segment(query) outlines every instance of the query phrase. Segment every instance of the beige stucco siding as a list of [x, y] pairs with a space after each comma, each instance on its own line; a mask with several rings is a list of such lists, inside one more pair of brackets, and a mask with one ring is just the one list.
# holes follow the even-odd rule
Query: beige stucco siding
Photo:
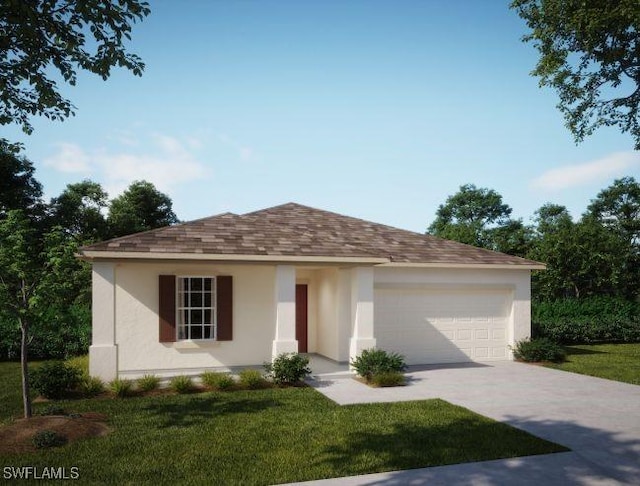
[[[170, 264], [127, 263], [116, 266], [116, 316], [116, 342], [118, 350], [118, 368], [120, 376], [137, 376], [147, 372], [173, 374], [222, 367], [258, 365], [271, 359], [271, 346], [274, 336], [275, 308], [274, 303], [274, 267], [257, 265], [189, 264], [182, 263]], [[222, 342], [193, 342], [159, 343], [158, 338], [158, 277], [162, 274], [204, 276], [233, 275], [233, 340]]]

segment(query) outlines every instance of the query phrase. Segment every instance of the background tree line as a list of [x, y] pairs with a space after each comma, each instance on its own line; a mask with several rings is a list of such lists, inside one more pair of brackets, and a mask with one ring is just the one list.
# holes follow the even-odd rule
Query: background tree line
[[0, 149], [0, 359], [13, 359], [20, 356], [21, 333], [26, 324], [29, 353], [32, 358], [62, 358], [86, 352], [90, 343], [91, 317], [91, 277], [90, 266], [74, 257], [79, 247], [102, 240], [173, 224], [178, 220], [172, 209], [172, 202], [169, 196], [160, 192], [149, 182], [135, 181], [120, 195], [111, 200], [99, 183], [88, 180], [67, 185], [61, 194], [47, 202], [43, 200], [42, 185], [36, 180], [32, 162], [9, 149]]

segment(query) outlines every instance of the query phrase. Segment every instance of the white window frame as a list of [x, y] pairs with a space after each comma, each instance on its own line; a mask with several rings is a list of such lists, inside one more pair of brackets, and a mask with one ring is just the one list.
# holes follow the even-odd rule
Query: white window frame
[[[176, 277], [176, 341], [186, 342], [193, 341], [213, 341], [217, 340], [217, 281], [216, 276], [208, 275], [181, 275]], [[183, 295], [190, 295], [192, 290], [180, 292], [182, 287], [184, 289], [184, 279], [202, 279], [203, 289], [201, 292], [203, 296], [202, 306], [196, 307], [189, 305], [184, 305]], [[198, 310], [202, 311], [202, 324], [194, 324], [182, 322], [183, 311], [188, 311], [188, 316], [192, 310]], [[202, 336], [204, 336], [204, 330], [206, 326], [211, 326], [211, 337], [207, 338], [203, 337], [194, 339], [191, 338], [191, 326], [202, 326]], [[204, 296], [206, 292], [204, 289], [204, 279], [211, 279], [211, 307], [204, 306]], [[204, 323], [205, 310], [211, 310], [211, 323]], [[188, 338], [180, 338], [180, 333], [181, 329], [185, 329], [185, 334], [189, 336]]]

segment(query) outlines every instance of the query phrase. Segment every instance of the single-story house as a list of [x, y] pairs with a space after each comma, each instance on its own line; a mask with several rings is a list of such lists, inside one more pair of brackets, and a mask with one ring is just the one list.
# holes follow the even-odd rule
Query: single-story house
[[228, 213], [110, 240], [82, 248], [79, 256], [92, 263], [93, 327], [89, 372], [108, 381], [116, 377], [133, 378], [149, 373], [166, 376], [259, 365], [284, 352], [316, 353], [338, 362], [348, 362], [365, 349], [375, 347], [403, 354], [409, 364], [423, 364], [505, 360], [512, 359], [509, 345], [530, 335], [530, 270], [545, 268], [540, 263], [297, 204], [291, 203], [241, 215]]

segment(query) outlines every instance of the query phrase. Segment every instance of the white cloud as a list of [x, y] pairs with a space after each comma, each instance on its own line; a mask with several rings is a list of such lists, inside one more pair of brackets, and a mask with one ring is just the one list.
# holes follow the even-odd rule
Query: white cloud
[[89, 158], [85, 152], [77, 145], [69, 143], [57, 143], [58, 151], [54, 156], [44, 159], [45, 166], [54, 168], [57, 172], [88, 174], [91, 170]]
[[182, 184], [208, 177], [207, 167], [197, 159], [190, 149], [192, 142], [188, 141], [186, 146], [180, 139], [160, 134], [154, 134], [141, 139], [137, 151], [130, 147], [118, 150], [103, 149], [88, 151], [76, 144], [66, 143], [58, 145], [60, 151], [44, 162], [60, 171], [80, 173], [91, 177], [102, 183], [106, 191], [113, 197], [120, 193], [132, 182], [136, 180], [151, 181], [160, 191], [167, 192]]
[[250, 161], [254, 156], [254, 150], [250, 147], [242, 144], [237, 141], [228, 135], [223, 133], [224, 134], [218, 134], [218, 139], [226, 145], [230, 147], [236, 151], [238, 156], [242, 162], [246, 162]]
[[613, 153], [603, 158], [581, 164], [561, 167], [549, 170], [533, 180], [531, 183], [532, 188], [550, 191], [556, 191], [568, 188], [605, 180], [611, 177], [624, 175], [625, 172], [633, 168], [640, 167], [640, 153], [632, 151]]

